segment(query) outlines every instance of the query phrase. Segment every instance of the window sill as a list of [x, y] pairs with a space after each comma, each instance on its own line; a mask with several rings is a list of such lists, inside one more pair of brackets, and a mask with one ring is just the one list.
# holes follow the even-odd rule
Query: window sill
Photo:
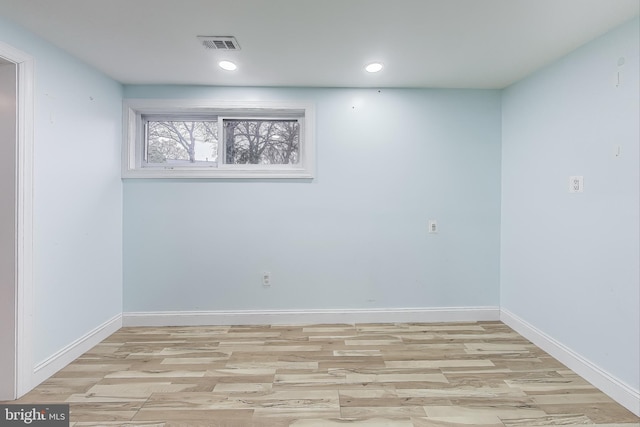
[[168, 169], [155, 168], [153, 169], [137, 169], [124, 171], [122, 175], [122, 179], [313, 179], [314, 175], [307, 171], [293, 169], [268, 171], [260, 170], [241, 170], [237, 169], [229, 170], [209, 169], [205, 170], [201, 169]]

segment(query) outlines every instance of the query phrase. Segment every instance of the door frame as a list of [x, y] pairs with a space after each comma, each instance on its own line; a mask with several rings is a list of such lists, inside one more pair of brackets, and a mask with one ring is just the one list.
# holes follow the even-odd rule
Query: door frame
[[11, 46], [0, 41], [0, 57], [15, 64], [17, 68], [17, 81], [16, 174], [16, 215], [15, 234], [16, 238], [15, 287], [15, 302], [14, 306], [15, 330], [14, 352], [15, 356], [14, 371], [15, 384], [13, 399], [19, 398], [31, 390], [33, 381], [33, 307], [34, 303], [33, 280], [33, 154], [34, 128], [34, 59], [29, 55]]

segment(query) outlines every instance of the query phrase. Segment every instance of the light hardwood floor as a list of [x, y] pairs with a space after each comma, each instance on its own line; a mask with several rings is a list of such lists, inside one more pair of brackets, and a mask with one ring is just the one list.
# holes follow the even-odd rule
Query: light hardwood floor
[[156, 426], [346, 426], [464, 426], [501, 427], [558, 425], [639, 426], [640, 419], [596, 389], [587, 382], [500, 322], [440, 324], [367, 324], [343, 325], [123, 328], [15, 403], [71, 403], [71, 426], [133, 425]]

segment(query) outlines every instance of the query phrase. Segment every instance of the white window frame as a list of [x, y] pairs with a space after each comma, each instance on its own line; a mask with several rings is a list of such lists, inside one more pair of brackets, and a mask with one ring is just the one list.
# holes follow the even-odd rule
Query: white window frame
[[[313, 105], [308, 103], [291, 103], [256, 101], [169, 100], [147, 99], [129, 99], [124, 101], [123, 110], [124, 121], [123, 125], [124, 131], [122, 163], [122, 178], [189, 178], [268, 179], [277, 178], [300, 179], [314, 179], [315, 167], [314, 121], [315, 116]], [[203, 115], [217, 116], [220, 124], [223, 119], [280, 119], [284, 120], [297, 119], [300, 124], [300, 144], [299, 163], [295, 165], [224, 164], [223, 129], [219, 126], [218, 164], [203, 166], [196, 163], [192, 165], [147, 165], [143, 160], [145, 144], [145, 132], [142, 117], [156, 115], [167, 118], [173, 115], [184, 120], [186, 116], [193, 115], [194, 120], [202, 119]]]

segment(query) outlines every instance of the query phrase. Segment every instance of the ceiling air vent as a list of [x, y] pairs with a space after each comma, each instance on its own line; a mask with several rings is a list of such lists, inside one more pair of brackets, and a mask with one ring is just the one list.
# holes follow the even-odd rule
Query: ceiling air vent
[[208, 49], [223, 50], [240, 50], [240, 47], [235, 37], [229, 36], [197, 36], [198, 40], [201, 42], [204, 47]]

